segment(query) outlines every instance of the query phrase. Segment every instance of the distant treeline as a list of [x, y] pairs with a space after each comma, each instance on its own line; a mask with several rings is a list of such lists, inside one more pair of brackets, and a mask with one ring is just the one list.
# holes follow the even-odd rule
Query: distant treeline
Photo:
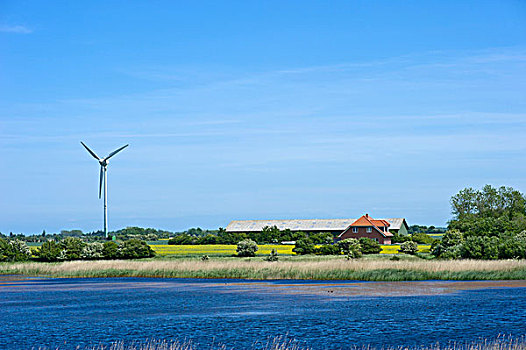
[[408, 229], [408, 233], [411, 234], [416, 234], [421, 233], [428, 234], [444, 234], [447, 230], [447, 228], [443, 227], [428, 226], [420, 225], [410, 225]]
[[[44, 230], [41, 234], [35, 235], [13, 234], [5, 235], [0, 232], [0, 238], [9, 239], [16, 239], [28, 242], [33, 242], [60, 241], [68, 237], [72, 237], [81, 238], [88, 242], [102, 242], [106, 240], [103, 231], [84, 232], [80, 230], [63, 230], [58, 233], [48, 233]], [[161, 239], [167, 239], [181, 233], [151, 228], [130, 227], [129, 227], [115, 231], [110, 231], [108, 236], [112, 237], [115, 236], [117, 240], [123, 241], [131, 239], [138, 239], [148, 241], [155, 241]]]
[[227, 232], [224, 228], [220, 228], [217, 232], [208, 231], [198, 235], [188, 231], [177, 235], [168, 241], [169, 244], [178, 245], [223, 244], [236, 244], [241, 241], [248, 239], [252, 240], [258, 244], [273, 244], [289, 241], [297, 241], [302, 239], [309, 238], [315, 244], [329, 244], [333, 242], [333, 235], [329, 233], [308, 234], [303, 232], [292, 232], [289, 230], [280, 230], [275, 226], [263, 228], [262, 232], [238, 233]]
[[[333, 236], [329, 233], [307, 234], [303, 232], [292, 232], [288, 230], [279, 230], [276, 226], [264, 228], [262, 232], [245, 233], [227, 233], [224, 228], [212, 230], [198, 228], [191, 228], [182, 232], [175, 232], [152, 228], [128, 227], [115, 231], [108, 232], [110, 237], [115, 236], [118, 241], [125, 241], [131, 239], [138, 239], [146, 241], [155, 241], [161, 239], [171, 239], [169, 244], [182, 245], [225, 244], [236, 244], [240, 241], [248, 238], [260, 244], [279, 243], [285, 241], [295, 241], [308, 237], [316, 244], [324, 244], [331, 243]], [[48, 233], [44, 231], [38, 235], [13, 234], [5, 235], [0, 232], [0, 238], [11, 240], [17, 239], [29, 243], [41, 243], [52, 240], [57, 242], [69, 237], [81, 238], [87, 242], [102, 242], [106, 241], [103, 231], [95, 231], [85, 233], [81, 230], [62, 230], [58, 233]], [[425, 234], [442, 234], [446, 232], [445, 228], [431, 226], [411, 225], [408, 232], [413, 235], [413, 241], [424, 244], [431, 244], [433, 239]], [[411, 237], [395, 237], [392, 243], [401, 243], [411, 239]]]

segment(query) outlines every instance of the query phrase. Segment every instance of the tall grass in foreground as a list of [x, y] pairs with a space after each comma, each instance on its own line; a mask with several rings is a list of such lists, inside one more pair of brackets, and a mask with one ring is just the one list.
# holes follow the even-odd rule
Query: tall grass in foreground
[[391, 281], [414, 280], [491, 280], [526, 279], [526, 260], [501, 260], [491, 261], [469, 260], [446, 261], [438, 260], [420, 260], [402, 261], [357, 259], [348, 261], [342, 258], [329, 260], [311, 260], [267, 262], [262, 260], [239, 259], [203, 261], [196, 259], [158, 260], [120, 260], [74, 261], [55, 263], [27, 262], [23, 263], [0, 263], [0, 274], [18, 274], [30, 276], [73, 277], [156, 277], [179, 278], [224, 278], [247, 279], [302, 279], [335, 280]]
[[[404, 350], [408, 349], [417, 350], [526, 350], [526, 339], [523, 335], [522, 337], [499, 337], [493, 340], [481, 340], [477, 342], [467, 343], [451, 343], [444, 345], [437, 344], [430, 346], [408, 347], [393, 347], [385, 346], [380, 349], [387, 350]], [[159, 340], [151, 340], [141, 343], [133, 343], [117, 342], [108, 346], [99, 345], [94, 347], [90, 347], [84, 348], [84, 350], [203, 350], [191, 342], [187, 341], [183, 342]], [[307, 350], [311, 348], [305, 347], [295, 341], [282, 337], [278, 337], [264, 342], [257, 342], [249, 349], [256, 350]], [[353, 350], [376, 350], [376, 348], [369, 346], [358, 347], [350, 344], [348, 349]], [[205, 348], [208, 350], [230, 350], [231, 348], [224, 345], [218, 345]]]

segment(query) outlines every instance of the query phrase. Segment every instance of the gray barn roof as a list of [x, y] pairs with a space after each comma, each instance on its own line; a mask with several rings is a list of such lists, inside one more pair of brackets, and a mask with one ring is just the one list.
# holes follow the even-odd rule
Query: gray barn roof
[[[235, 220], [230, 222], [226, 229], [227, 232], [260, 232], [266, 226], [270, 227], [275, 226], [279, 229], [282, 230], [288, 229], [292, 231], [318, 231], [322, 232], [339, 231], [343, 231], [357, 219], [300, 219], [298, 220]], [[399, 230], [405, 220], [404, 218], [389, 218], [387, 219], [382, 219], [390, 223], [389, 229]]]

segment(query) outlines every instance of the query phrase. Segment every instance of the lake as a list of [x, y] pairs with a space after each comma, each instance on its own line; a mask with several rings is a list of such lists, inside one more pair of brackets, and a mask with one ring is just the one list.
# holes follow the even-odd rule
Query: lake
[[203, 349], [210, 349], [212, 345], [225, 344], [227, 348], [240, 349], [258, 348], [257, 341], [263, 342], [278, 336], [286, 336], [314, 349], [348, 349], [352, 346], [370, 345], [380, 348], [384, 346], [417, 346], [451, 342], [469, 342], [484, 338], [492, 339], [502, 334], [517, 336], [526, 335], [526, 281], [455, 282], [443, 281], [402, 282], [304, 281], [260, 281], [130, 278], [78, 278], [66, 279], [24, 278], [0, 276], [0, 349], [26, 349], [42, 347], [66, 349], [104, 344], [122, 340], [170, 339], [189, 340]]

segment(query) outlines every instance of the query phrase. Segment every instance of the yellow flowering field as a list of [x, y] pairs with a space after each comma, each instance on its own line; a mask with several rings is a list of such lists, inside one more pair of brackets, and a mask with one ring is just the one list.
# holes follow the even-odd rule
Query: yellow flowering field
[[[236, 254], [236, 245], [222, 245], [218, 244], [214, 245], [178, 245], [157, 244], [151, 245], [152, 249], [160, 256], [173, 255], [219, 255], [230, 256]], [[276, 249], [279, 255], [296, 255], [292, 250], [295, 246], [293, 245], [267, 244], [269, 245], [260, 245], [256, 255], [268, 255], [272, 249]], [[381, 254], [397, 254], [400, 246], [398, 245], [382, 245], [382, 249]], [[419, 252], [429, 252], [430, 245], [419, 245]]]
[[[381, 254], [394, 254], [398, 253], [400, 246], [401, 245], [397, 245], [393, 244], [394, 245], [381, 245], [382, 249]], [[431, 246], [429, 245], [418, 245], [418, 251], [423, 253], [425, 252], [429, 252]]]
[[[214, 245], [166, 245], [158, 244], [156, 245], [151, 245], [152, 249], [158, 254], [162, 256], [167, 255], [231, 255], [236, 254], [236, 245], [222, 245], [218, 244]], [[293, 255], [292, 249], [294, 248], [294, 245], [288, 245], [271, 244], [267, 245], [260, 245], [256, 255], [268, 255], [272, 249], [277, 249], [278, 254], [289, 255]]]

